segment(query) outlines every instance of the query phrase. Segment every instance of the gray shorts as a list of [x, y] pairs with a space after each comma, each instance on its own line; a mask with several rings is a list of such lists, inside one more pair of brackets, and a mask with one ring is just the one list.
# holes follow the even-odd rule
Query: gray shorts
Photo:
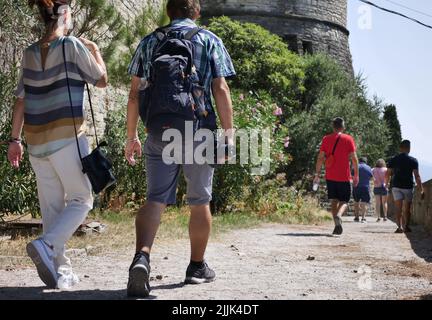
[[[180, 173], [180, 169], [182, 169], [187, 185], [187, 203], [190, 205], [201, 205], [208, 204], [212, 199], [212, 187], [214, 168], [206, 164], [176, 164], [178, 163], [166, 164], [162, 158], [163, 149], [170, 142], [163, 142], [160, 137], [149, 135], [146, 140], [144, 147], [144, 152], [146, 165], [147, 187], [147, 200], [169, 205], [176, 203], [176, 193], [178, 180]], [[183, 143], [183, 158], [185, 148]], [[196, 144], [195, 143], [194, 148], [195, 151]]]
[[398, 201], [403, 200], [410, 202], [412, 202], [413, 201], [414, 189], [405, 189], [393, 187], [392, 190], [393, 197], [394, 201]]

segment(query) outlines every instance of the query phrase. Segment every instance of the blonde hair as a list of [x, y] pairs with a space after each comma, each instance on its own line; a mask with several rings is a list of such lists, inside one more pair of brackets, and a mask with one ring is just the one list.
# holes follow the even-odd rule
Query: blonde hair
[[377, 159], [376, 166], [378, 168], [384, 168], [386, 167], [386, 163], [384, 159], [379, 159], [378, 161]]

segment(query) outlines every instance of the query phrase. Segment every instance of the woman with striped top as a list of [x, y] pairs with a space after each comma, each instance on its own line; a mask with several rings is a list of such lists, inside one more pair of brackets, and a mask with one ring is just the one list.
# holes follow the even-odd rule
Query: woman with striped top
[[[27, 48], [23, 55], [20, 80], [15, 94], [17, 98], [13, 111], [12, 132], [8, 152], [8, 158], [12, 166], [18, 168], [23, 155], [23, 147], [21, 143], [21, 134], [23, 130], [26, 141], [31, 164], [36, 176], [39, 202], [43, 221], [43, 235], [27, 245], [27, 252], [35, 264], [41, 280], [50, 288], [74, 285], [79, 279], [72, 273], [70, 260], [65, 256], [65, 244], [84, 220], [93, 205], [92, 191], [90, 181], [82, 172], [82, 167], [77, 148], [74, 125], [77, 131], [82, 156], [89, 154], [89, 147], [85, 132], [85, 111], [83, 106], [84, 86], [87, 82], [99, 87], [105, 87], [107, 83], [106, 67], [96, 44], [86, 39], [66, 36], [72, 24], [71, 11], [67, 0], [29, 0], [31, 8], [36, 5], [46, 27], [46, 33], [41, 39]], [[68, 92], [65, 65], [66, 63], [72, 98], [72, 108]]]

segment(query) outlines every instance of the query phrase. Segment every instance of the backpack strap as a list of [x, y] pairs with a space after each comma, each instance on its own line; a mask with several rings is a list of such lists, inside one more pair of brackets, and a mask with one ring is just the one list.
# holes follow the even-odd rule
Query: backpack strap
[[199, 33], [202, 29], [202, 28], [197, 27], [195, 28], [194, 28], [187, 32], [184, 37], [185, 40], [191, 41], [194, 36]]
[[155, 36], [157, 37], [158, 41], [161, 41], [167, 36], [168, 32], [172, 29], [171, 25], [165, 25], [167, 26], [161, 27], [159, 28], [154, 31]]

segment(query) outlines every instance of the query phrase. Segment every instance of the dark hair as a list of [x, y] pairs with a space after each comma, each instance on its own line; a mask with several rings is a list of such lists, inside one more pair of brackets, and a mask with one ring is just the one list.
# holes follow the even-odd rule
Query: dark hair
[[344, 129], [345, 127], [345, 122], [343, 118], [339, 117], [335, 118], [332, 122], [333, 126], [334, 129], [339, 130]]
[[199, 0], [168, 0], [167, 5], [167, 11], [172, 19], [175, 18], [189, 18], [191, 19], [195, 17], [196, 13], [196, 11], [200, 11], [201, 8]]
[[28, 5], [32, 8], [36, 5], [37, 5], [41, 16], [46, 26], [47, 25], [57, 22], [57, 21], [60, 16], [58, 12], [59, 7], [63, 6], [64, 5], [69, 5], [70, 0], [28, 0]]
[[360, 163], [366, 163], [367, 165], [367, 158], [365, 157], [360, 157], [359, 160]]
[[400, 144], [400, 148], [406, 149], [410, 149], [411, 145], [411, 142], [408, 140], [403, 140]]

